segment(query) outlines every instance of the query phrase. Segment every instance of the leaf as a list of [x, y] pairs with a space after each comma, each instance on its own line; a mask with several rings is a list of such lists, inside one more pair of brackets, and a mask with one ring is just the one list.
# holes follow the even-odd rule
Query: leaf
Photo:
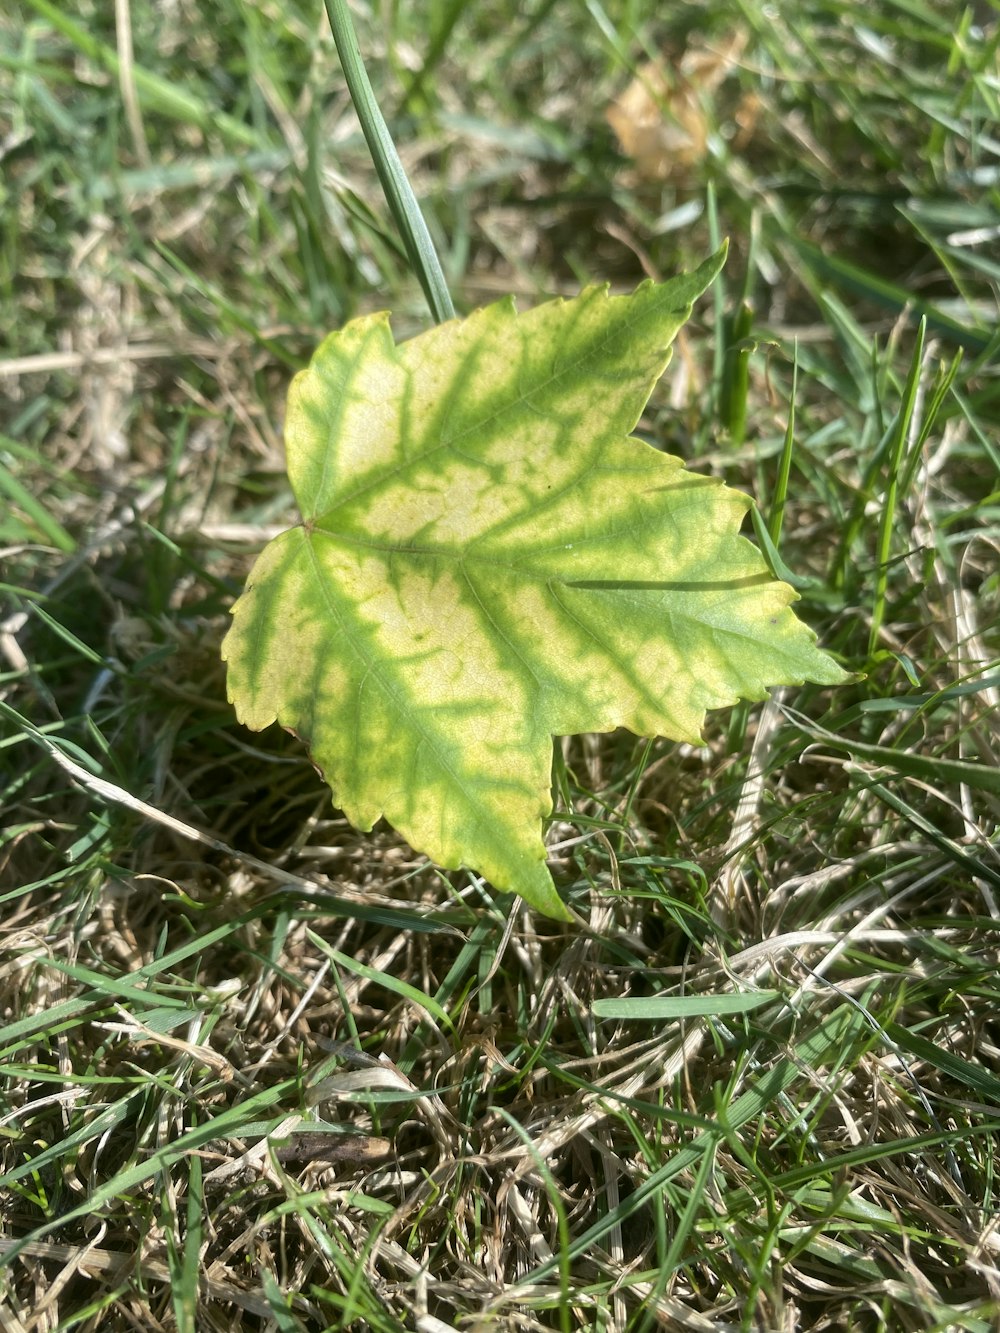
[[554, 917], [568, 917], [545, 864], [541, 822], [551, 811], [552, 736], [625, 727], [638, 734], [698, 741], [706, 710], [764, 696], [768, 685], [845, 679], [788, 607], [797, 594], [771, 577], [757, 550], [737, 533], [749, 500], [630, 436], [692, 305], [721, 268], [721, 253], [693, 273], [616, 298], [598, 288], [518, 314], [509, 299], [395, 345], [386, 313], [362, 317], [326, 339], [290, 389], [286, 426], [287, 469], [304, 521], [270, 542], [256, 561], [223, 646], [230, 696], [242, 721], [258, 731], [276, 720], [306, 740], [340, 807], [355, 826], [367, 830], [383, 815], [416, 847], [445, 868], [469, 867]]

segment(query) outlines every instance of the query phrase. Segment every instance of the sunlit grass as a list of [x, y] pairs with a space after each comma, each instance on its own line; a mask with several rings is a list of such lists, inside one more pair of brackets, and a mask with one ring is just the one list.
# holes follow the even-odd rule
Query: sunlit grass
[[[610, 735], [558, 746], [552, 872], [588, 928], [537, 920], [469, 875], [440, 875], [384, 829], [364, 837], [349, 829], [294, 738], [242, 732], [228, 708], [218, 646], [252, 555], [294, 515], [279, 448], [285, 386], [325, 330], [361, 311], [391, 307], [399, 336], [427, 327], [427, 311], [384, 204], [318, 4], [272, 4], [59, 6], [31, 0], [0, 21], [0, 562], [1, 1300], [12, 1329], [922, 1329], [992, 1330], [1000, 1317], [995, 1146], [1000, 1120], [998, 989], [1000, 612], [996, 241], [1000, 224], [998, 25], [991, 7], [699, 4], [673, 13], [649, 2], [359, 6], [354, 13], [369, 71], [461, 312], [512, 290], [523, 304], [603, 280], [620, 290], [691, 265], [728, 235], [732, 254], [721, 283], [700, 306], [642, 425], [644, 436], [754, 493], [774, 559], [796, 579], [801, 613], [858, 678], [834, 693], [804, 688], [714, 719], [701, 748]], [[605, 115], [637, 76], [659, 158], [623, 150]]]

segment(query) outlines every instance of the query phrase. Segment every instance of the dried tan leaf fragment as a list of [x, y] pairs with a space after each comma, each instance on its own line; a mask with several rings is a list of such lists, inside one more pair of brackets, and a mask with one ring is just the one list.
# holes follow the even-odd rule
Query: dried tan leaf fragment
[[[676, 63], [663, 60], [647, 62], [605, 113], [624, 155], [630, 158], [639, 177], [648, 181], [681, 180], [706, 157], [710, 124], [719, 117], [710, 118], [710, 100], [737, 65], [746, 44], [746, 34], [738, 30], [723, 46], [692, 45]], [[746, 132], [747, 110], [741, 103], [735, 118], [741, 134]]]

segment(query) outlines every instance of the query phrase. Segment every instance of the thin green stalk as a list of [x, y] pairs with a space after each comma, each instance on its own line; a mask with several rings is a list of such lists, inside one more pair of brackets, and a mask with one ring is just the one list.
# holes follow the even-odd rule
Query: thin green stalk
[[894, 433], [890, 448], [887, 485], [879, 526], [876, 583], [869, 640], [869, 657], [876, 652], [885, 611], [893, 526], [899, 490], [899, 483], [905, 449], [916, 401], [922, 366], [927, 323], [926, 318], [922, 318], [909, 374], [898, 413], [893, 428]]
[[773, 501], [769, 518], [768, 529], [772, 541], [777, 548], [780, 544], [780, 539], [787, 498], [794, 444], [795, 418], [798, 377], [798, 346], [796, 342], [793, 348], [793, 361], [791, 395], [788, 419], [779, 466]]
[[356, 110], [389, 206], [400, 232], [410, 264], [420, 283], [434, 318], [439, 323], [454, 318], [455, 312], [440, 263], [424, 219], [380, 110], [364, 65], [346, 0], [325, 0], [327, 13], [352, 100]]
[[[714, 311], [714, 354], [713, 375], [714, 405], [717, 415], [721, 407], [725, 369], [725, 307], [726, 297], [723, 277], [714, 284], [712, 291]], [[714, 185], [710, 180], [706, 190], [706, 213], [710, 245], [713, 253], [719, 249], [722, 243], [717, 197]]]
[[560, 1293], [559, 1312], [561, 1333], [570, 1333], [570, 1305], [571, 1263], [570, 1250], [571, 1240], [568, 1219], [559, 1188], [545, 1160], [538, 1151], [532, 1138], [515, 1117], [502, 1107], [498, 1107], [499, 1113], [507, 1122], [535, 1160], [536, 1168], [543, 1182], [556, 1218], [558, 1235], [558, 1251], [547, 1263], [548, 1267], [554, 1264], [558, 1266]]
[[735, 447], [742, 445], [746, 436], [750, 357], [754, 347], [750, 335], [753, 324], [753, 310], [748, 302], [742, 301], [733, 314], [725, 317], [722, 328], [722, 342], [724, 349], [723, 375], [720, 396], [720, 422], [729, 435], [730, 444]]

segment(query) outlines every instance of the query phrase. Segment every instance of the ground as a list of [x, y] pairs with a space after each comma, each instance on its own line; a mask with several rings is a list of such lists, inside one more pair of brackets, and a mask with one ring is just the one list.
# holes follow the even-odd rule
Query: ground
[[1000, 1125], [998, 766], [1000, 464], [996, 237], [1000, 234], [1000, 27], [995, 6], [694, 3], [669, 10], [649, 0], [354, 6], [362, 54], [462, 314], [511, 292], [523, 309], [599, 280], [618, 293], [693, 266], [729, 237], [728, 265], [694, 314], [640, 424], [641, 437], [753, 495], [801, 616], [853, 678], [839, 688], [792, 687], [711, 717], [700, 746], [618, 733], [557, 741], [548, 861], [573, 922], [549, 921], [470, 873], [439, 871], [386, 826], [355, 832], [292, 735], [243, 730], [229, 705], [219, 647], [254, 554], [297, 518], [282, 464], [285, 389], [325, 333], [358, 315], [389, 308], [400, 339], [430, 325], [361, 136], [321, 6], [301, 0], [129, 0], [71, 8], [23, 0], [0, 20], [0, 1014], [0, 1276], [4, 1330], [524, 1329], [991, 1330], [1000, 1322], [995, 1137]]

